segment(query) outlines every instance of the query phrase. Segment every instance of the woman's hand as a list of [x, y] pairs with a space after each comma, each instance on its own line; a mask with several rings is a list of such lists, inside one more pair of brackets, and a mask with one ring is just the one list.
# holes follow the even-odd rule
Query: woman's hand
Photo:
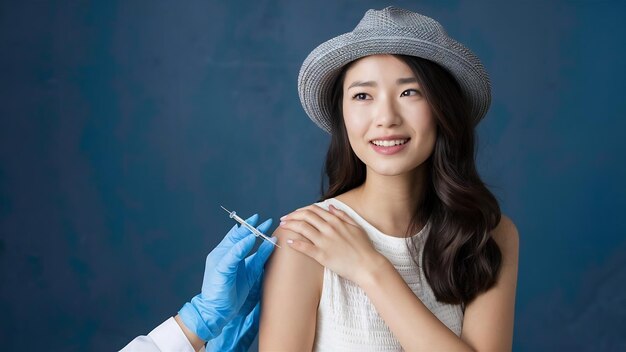
[[314, 259], [321, 264], [344, 278], [354, 282], [358, 285], [365, 279], [367, 274], [376, 269], [386, 258], [376, 251], [365, 231], [344, 212], [330, 205], [329, 212], [315, 204], [297, 210], [281, 218], [282, 222], [280, 226], [302, 235], [312, 243], [300, 240], [287, 240], [290, 247]]

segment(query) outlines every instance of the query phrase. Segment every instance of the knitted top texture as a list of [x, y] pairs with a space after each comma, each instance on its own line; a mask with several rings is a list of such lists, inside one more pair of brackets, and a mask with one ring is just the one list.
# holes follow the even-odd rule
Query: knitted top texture
[[[324, 268], [322, 292], [317, 313], [317, 323], [313, 351], [404, 351], [363, 290], [351, 281], [344, 279], [327, 268]], [[351, 208], [334, 197], [315, 204], [327, 210], [330, 204], [346, 213], [365, 230], [376, 250], [389, 260], [415, 294], [436, 317], [458, 336], [462, 333], [463, 307], [459, 305], [454, 305], [438, 302], [422, 271], [413, 261], [407, 247], [406, 238], [394, 237], [382, 233], [362, 218]], [[414, 237], [418, 245], [420, 264], [423, 251], [423, 245], [428, 235], [429, 222]], [[419, 330], [414, 333], [420, 334]]]

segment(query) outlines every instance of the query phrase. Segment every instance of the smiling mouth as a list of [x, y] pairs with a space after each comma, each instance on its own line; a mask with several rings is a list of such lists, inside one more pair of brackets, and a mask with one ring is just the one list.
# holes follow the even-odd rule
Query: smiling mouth
[[389, 140], [374, 140], [370, 141], [370, 143], [379, 147], [391, 147], [405, 144], [411, 139], [409, 138], [405, 139]]
[[407, 139], [398, 140], [380, 141], [371, 141], [370, 144], [372, 148], [375, 152], [379, 154], [388, 156], [396, 154], [406, 149], [407, 145], [411, 138]]

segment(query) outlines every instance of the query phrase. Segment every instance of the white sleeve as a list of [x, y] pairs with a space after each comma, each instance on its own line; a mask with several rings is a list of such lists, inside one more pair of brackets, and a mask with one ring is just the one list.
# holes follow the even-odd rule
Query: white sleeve
[[[172, 351], [181, 352], [195, 352], [193, 347], [174, 318], [175, 317], [171, 317], [155, 328], [146, 336], [139, 336], [134, 339], [119, 352], [168, 352]], [[205, 351], [204, 347], [199, 351]]]

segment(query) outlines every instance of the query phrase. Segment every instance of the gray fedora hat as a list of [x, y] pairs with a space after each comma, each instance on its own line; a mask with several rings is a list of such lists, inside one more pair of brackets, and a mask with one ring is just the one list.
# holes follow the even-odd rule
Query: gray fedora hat
[[450, 72], [458, 82], [469, 105], [474, 124], [477, 125], [487, 112], [491, 101], [491, 84], [487, 72], [477, 57], [469, 49], [448, 36], [441, 24], [429, 17], [397, 7], [390, 6], [380, 10], [369, 9], [353, 31], [340, 35], [321, 44], [310, 53], [301, 67], [298, 78], [298, 93], [303, 107], [308, 116], [321, 128], [331, 134], [330, 113], [330, 92], [335, 79], [344, 65], [359, 58], [376, 54], [399, 54], [419, 57], [435, 62]]

